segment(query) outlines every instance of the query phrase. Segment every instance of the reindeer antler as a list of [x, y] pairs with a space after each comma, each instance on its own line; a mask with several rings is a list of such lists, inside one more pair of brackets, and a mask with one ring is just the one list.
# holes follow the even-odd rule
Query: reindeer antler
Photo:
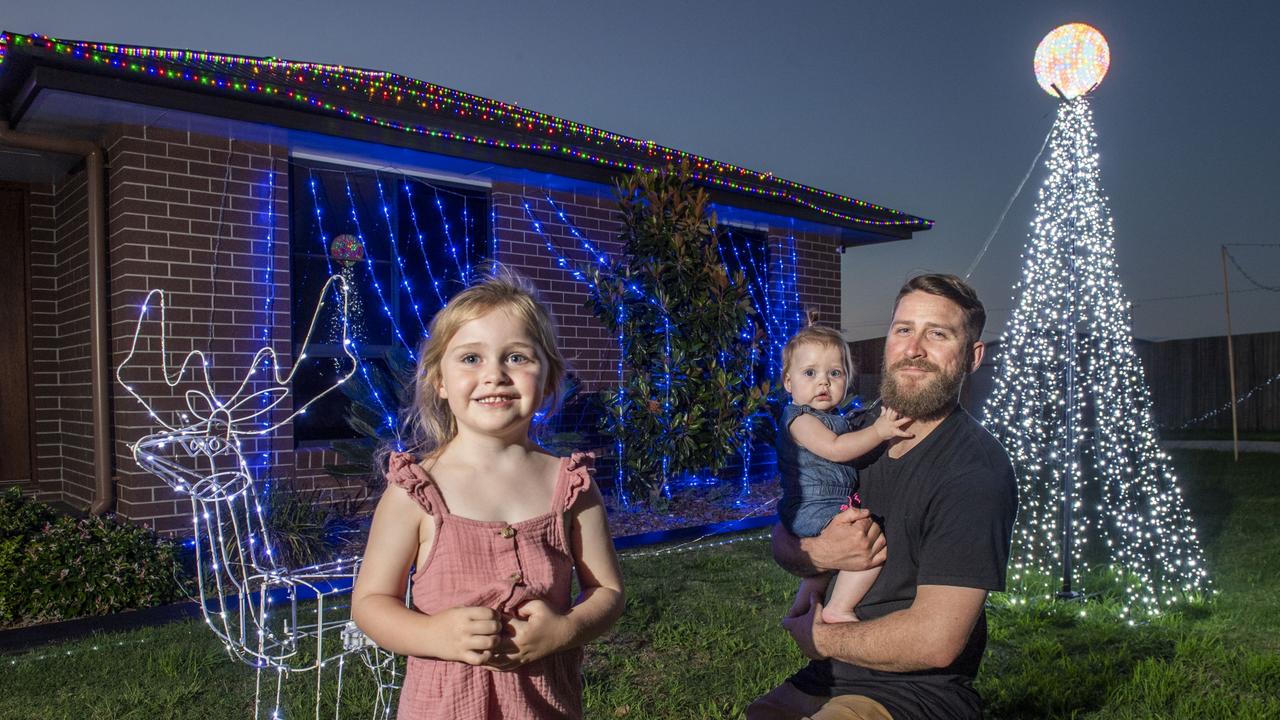
[[[250, 436], [270, 433], [305, 411], [307, 405], [330, 393], [348, 380], [358, 369], [358, 357], [352, 352], [348, 329], [348, 306], [349, 286], [341, 274], [329, 277], [323, 287], [296, 361], [284, 374], [272, 347], [263, 347], [255, 353], [238, 387], [224, 399], [220, 399], [214, 389], [208, 370], [209, 361], [204, 352], [197, 349], [186, 354], [174, 373], [169, 367], [165, 341], [169, 334], [166, 324], [164, 291], [158, 289], [150, 291], [144, 300], [129, 351], [116, 372], [117, 379], [132, 396], [149, 411], [153, 419], [169, 432], [188, 434], [217, 429], [229, 441], [235, 436]], [[293, 378], [310, 345], [332, 287], [340, 296], [341, 351], [351, 362], [350, 368], [334, 383], [280, 421], [254, 428], [254, 421], [273, 412], [289, 395]], [[189, 368], [197, 387], [186, 391], [183, 396], [190, 416], [183, 414], [179, 423], [166, 422], [123, 376], [138, 351], [138, 342], [148, 318], [148, 311], [154, 301], [159, 311], [160, 365], [162, 379], [171, 390], [181, 384]], [[250, 392], [250, 385], [259, 366], [269, 364], [273, 387]]]

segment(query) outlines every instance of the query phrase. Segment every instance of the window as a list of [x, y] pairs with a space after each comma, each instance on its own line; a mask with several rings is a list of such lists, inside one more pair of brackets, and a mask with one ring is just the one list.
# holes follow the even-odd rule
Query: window
[[[290, 166], [291, 262], [294, 355], [298, 357], [324, 282], [334, 273], [345, 276], [349, 285], [348, 333], [363, 364], [352, 382], [367, 383], [388, 377], [386, 357], [397, 349], [414, 355], [435, 313], [464, 286], [473, 272], [492, 256], [488, 190], [402, 174], [354, 168], [294, 158]], [[312, 342], [294, 378], [295, 407], [299, 407], [333, 384], [341, 369], [339, 310], [332, 304], [318, 320]], [[294, 434], [297, 445], [358, 437], [345, 420], [350, 401], [342, 391], [327, 394], [294, 421]], [[382, 389], [377, 400], [389, 419], [396, 417], [395, 400]]]
[[[770, 292], [770, 275], [768, 237], [764, 231], [724, 225], [720, 225], [717, 234], [717, 248], [726, 271], [731, 281], [741, 272], [756, 313], [752, 318], [753, 326], [764, 334], [759, 356], [753, 366], [753, 384], [772, 379], [772, 365], [771, 358], [778, 334], [786, 331], [782, 328], [783, 322], [777, 315]], [[785, 345], [786, 337], [780, 340]]]

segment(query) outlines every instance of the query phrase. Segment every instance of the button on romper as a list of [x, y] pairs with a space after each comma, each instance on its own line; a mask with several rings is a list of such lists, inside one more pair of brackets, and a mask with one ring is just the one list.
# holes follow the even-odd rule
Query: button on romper
[[[593, 457], [583, 452], [561, 460], [550, 512], [521, 522], [481, 521], [451, 515], [436, 484], [430, 480], [397, 481], [435, 521], [435, 540], [423, 565], [413, 576], [412, 600], [416, 609], [430, 615], [461, 606], [487, 606], [508, 617], [524, 602], [538, 598], [562, 614], [571, 609], [571, 581], [574, 563], [568, 540], [566, 512], [591, 482]], [[582, 648], [562, 651], [510, 671], [497, 671], [454, 661], [409, 657], [397, 715], [401, 720], [435, 718], [452, 720], [582, 718]]]

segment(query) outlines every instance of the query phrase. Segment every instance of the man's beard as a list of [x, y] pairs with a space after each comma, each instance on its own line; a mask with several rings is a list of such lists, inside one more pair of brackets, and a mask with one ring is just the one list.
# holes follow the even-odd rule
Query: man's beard
[[[889, 367], [882, 377], [880, 389], [882, 403], [904, 416], [926, 422], [942, 419], [954, 408], [958, 401], [958, 394], [965, 375], [963, 368], [958, 367], [954, 373], [947, 374], [936, 365], [927, 361], [903, 359]], [[897, 370], [908, 367], [920, 369], [931, 373], [920, 378], [914, 383], [905, 387], [899, 384], [896, 375]]]

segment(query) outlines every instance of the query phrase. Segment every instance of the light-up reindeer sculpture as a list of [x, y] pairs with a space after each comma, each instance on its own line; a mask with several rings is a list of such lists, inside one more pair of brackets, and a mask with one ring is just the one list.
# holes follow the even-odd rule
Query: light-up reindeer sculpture
[[[333, 717], [340, 717], [343, 673], [348, 656], [356, 655], [371, 672], [377, 687], [373, 716], [388, 717], [397, 682], [394, 657], [374, 647], [331, 600], [353, 580], [359, 561], [358, 556], [299, 568], [283, 567], [274, 555], [260, 496], [261, 489], [245, 461], [243, 441], [265, 441], [272, 432], [306, 412], [307, 406], [341, 386], [359, 369], [347, 332], [347, 282], [339, 275], [326, 281], [294, 366], [284, 373], [272, 348], [264, 347], [255, 354], [243, 378], [230, 395], [220, 397], [215, 391], [206, 355], [197, 349], [188, 353], [174, 371], [169, 364], [164, 292], [152, 289], [144, 301], [129, 352], [117, 370], [117, 381], [150, 412], [150, 418], [160, 429], [131, 445], [135, 462], [190, 499], [199, 592], [204, 620], [234, 657], [257, 669], [254, 718], [266, 716], [268, 704], [262, 695], [272, 692], [270, 673], [275, 672], [274, 701], [269, 717], [279, 717], [285, 681], [295, 673], [315, 672], [315, 718], [321, 718], [322, 695], [332, 695]], [[284, 414], [293, 378], [307, 352], [331, 292], [340, 299], [341, 354], [337, 362], [340, 375], [332, 385], [279, 421], [272, 418]], [[171, 397], [181, 391], [186, 410], [173, 411], [168, 419], [156, 409], [162, 397], [144, 398], [127, 378], [136, 365], [135, 355], [147, 352], [138, 340], [158, 309], [159, 370]], [[327, 668], [336, 668], [337, 693], [321, 693]], [[260, 368], [268, 373], [264, 389], [254, 390]]]

